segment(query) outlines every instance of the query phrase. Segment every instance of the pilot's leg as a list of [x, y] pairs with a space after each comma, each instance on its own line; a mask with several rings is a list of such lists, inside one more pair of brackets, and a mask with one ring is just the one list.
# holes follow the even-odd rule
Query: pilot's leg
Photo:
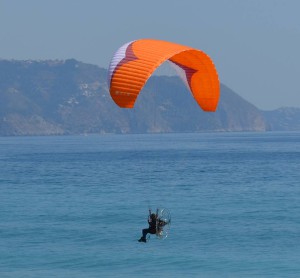
[[139, 240], [139, 242], [146, 242], [146, 237], [149, 232], [149, 229], [143, 229], [142, 232], [143, 235], [142, 236]]

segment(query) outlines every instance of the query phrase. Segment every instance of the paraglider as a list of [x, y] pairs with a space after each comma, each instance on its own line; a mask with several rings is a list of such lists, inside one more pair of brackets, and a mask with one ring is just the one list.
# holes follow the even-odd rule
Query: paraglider
[[[161, 40], [147, 39], [141, 39], [126, 43], [117, 50], [113, 56], [110, 63], [108, 73], [108, 87], [113, 100], [120, 108], [133, 108], [137, 98], [147, 81], [158, 67], [164, 62], [169, 61], [185, 84], [200, 107], [205, 111], [212, 112], [216, 110], [218, 105], [220, 94], [220, 83], [216, 69], [212, 61], [208, 55], [202, 51], [191, 47]], [[156, 214], [149, 211], [148, 223], [149, 227], [142, 230], [142, 235], [138, 242], [147, 242], [147, 234], [155, 234], [157, 238], [162, 239], [168, 236], [171, 220], [170, 212], [166, 209], [157, 209]]]
[[218, 104], [220, 93], [220, 84], [217, 72], [213, 63], [209, 56], [202, 51], [191, 47], [161, 40], [147, 39], [141, 39], [124, 44], [119, 48], [113, 56], [109, 66], [108, 77], [108, 84], [111, 97], [117, 105], [123, 108], [132, 108], [140, 92], [149, 78], [158, 67], [167, 60], [175, 69], [190, 91], [198, 104], [204, 111], [215, 111]]

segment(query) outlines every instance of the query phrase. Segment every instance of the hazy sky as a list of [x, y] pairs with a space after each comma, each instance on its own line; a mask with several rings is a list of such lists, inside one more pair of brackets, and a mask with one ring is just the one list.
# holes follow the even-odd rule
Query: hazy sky
[[300, 107], [300, 91], [299, 87], [300, 75], [300, 1], [296, 0], [186, 0], [182, 1], [170, 0], [110, 0], [106, 1], [96, 0], [0, 0], [0, 59], [61, 59], [74, 58], [81, 61], [98, 65], [107, 68], [112, 55], [121, 45], [129, 41], [141, 38], [153, 38], [167, 40], [201, 49], [212, 58], [217, 68], [221, 82], [228, 86], [259, 108], [269, 110], [284, 106]]

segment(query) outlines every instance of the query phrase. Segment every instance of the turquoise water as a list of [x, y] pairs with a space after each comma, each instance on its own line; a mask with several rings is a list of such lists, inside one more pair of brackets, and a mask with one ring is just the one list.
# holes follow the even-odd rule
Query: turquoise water
[[[210, 277], [300, 277], [300, 133], [212, 133], [207, 134], [121, 135], [62, 137], [0, 137], [0, 277]], [[165, 207], [172, 212], [172, 225], [167, 239], [161, 241], [152, 236], [147, 243], [138, 243], [142, 228], [148, 227], [146, 221], [148, 208]]]

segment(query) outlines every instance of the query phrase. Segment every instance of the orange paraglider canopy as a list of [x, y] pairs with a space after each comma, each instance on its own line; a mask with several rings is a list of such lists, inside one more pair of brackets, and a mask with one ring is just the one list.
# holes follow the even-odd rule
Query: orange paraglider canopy
[[108, 84], [111, 96], [115, 103], [121, 107], [128, 108], [132, 108], [138, 95], [149, 78], [156, 69], [165, 61], [169, 60], [191, 92], [200, 107], [205, 111], [215, 111], [217, 107], [220, 94], [220, 84], [217, 72], [213, 63], [207, 54], [200, 50], [178, 44], [165, 41], [149, 39], [141, 39], [126, 44], [119, 48], [112, 58], [109, 68], [108, 80]]

